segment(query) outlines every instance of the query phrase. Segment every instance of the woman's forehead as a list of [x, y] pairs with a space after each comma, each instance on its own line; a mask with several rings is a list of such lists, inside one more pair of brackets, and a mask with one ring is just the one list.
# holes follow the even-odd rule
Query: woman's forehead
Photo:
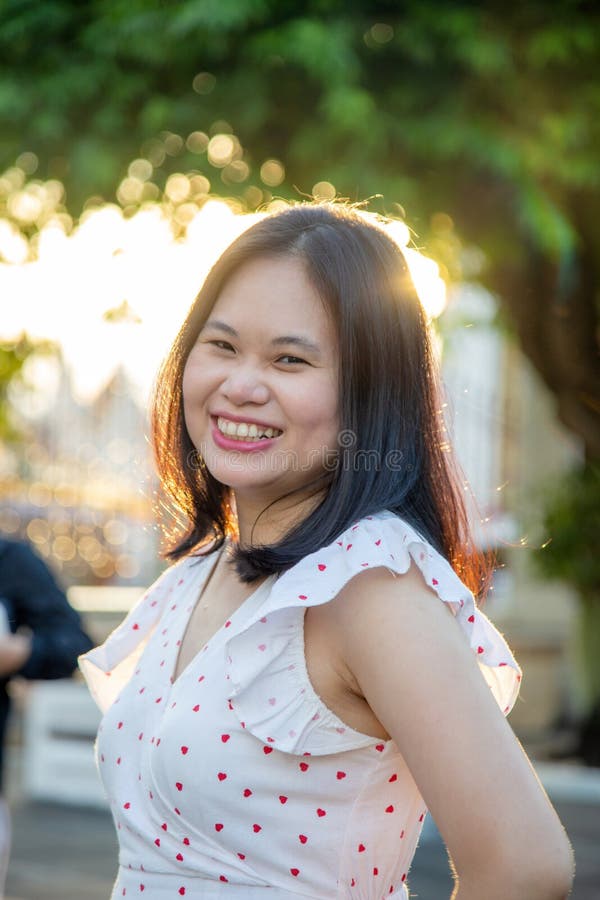
[[333, 327], [322, 299], [309, 277], [303, 262], [295, 256], [261, 258], [244, 263], [227, 280], [218, 295], [206, 325], [218, 322], [229, 326], [236, 330], [241, 327], [264, 330], [272, 337], [288, 334], [303, 335], [309, 340], [317, 335], [333, 337]]

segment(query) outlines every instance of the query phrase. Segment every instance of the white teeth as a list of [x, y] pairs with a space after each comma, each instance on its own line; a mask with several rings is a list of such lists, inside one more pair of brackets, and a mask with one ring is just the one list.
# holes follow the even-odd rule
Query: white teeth
[[222, 417], [217, 417], [217, 427], [223, 434], [238, 440], [251, 439], [271, 438], [275, 436], [279, 436], [282, 432], [280, 430], [269, 427], [265, 428], [261, 428], [255, 424], [245, 423], [243, 422], [239, 423], [233, 422]]

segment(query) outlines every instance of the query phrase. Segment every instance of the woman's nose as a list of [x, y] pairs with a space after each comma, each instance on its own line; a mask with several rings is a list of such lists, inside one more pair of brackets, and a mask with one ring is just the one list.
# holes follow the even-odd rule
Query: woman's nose
[[269, 398], [269, 390], [257, 371], [249, 367], [241, 367], [230, 373], [222, 386], [222, 392], [225, 398], [237, 405], [242, 405], [246, 403], [255, 403], [262, 404], [267, 402]]

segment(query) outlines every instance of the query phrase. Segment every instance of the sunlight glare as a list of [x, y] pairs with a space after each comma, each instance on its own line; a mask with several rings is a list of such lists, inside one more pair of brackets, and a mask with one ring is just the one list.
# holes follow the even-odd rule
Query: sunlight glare
[[[211, 197], [189, 218], [185, 238], [177, 239], [165, 208], [156, 203], [144, 204], [136, 214], [127, 218], [115, 203], [87, 210], [69, 236], [58, 219], [50, 219], [37, 237], [38, 259], [27, 262], [27, 242], [6, 222], [0, 222], [0, 245], [10, 263], [0, 263], [1, 339], [13, 339], [25, 332], [32, 338], [47, 338], [60, 344], [78, 399], [92, 399], [122, 366], [144, 403], [158, 368], [213, 262], [237, 236], [261, 218], [265, 213], [237, 214], [228, 203]], [[431, 318], [440, 315], [446, 303], [445, 286], [435, 263], [406, 246], [411, 236], [404, 222], [394, 221], [382, 226], [403, 249], [422, 304]], [[172, 194], [189, 190], [190, 180], [175, 176]], [[131, 315], [119, 315], [121, 310], [129, 310]]]

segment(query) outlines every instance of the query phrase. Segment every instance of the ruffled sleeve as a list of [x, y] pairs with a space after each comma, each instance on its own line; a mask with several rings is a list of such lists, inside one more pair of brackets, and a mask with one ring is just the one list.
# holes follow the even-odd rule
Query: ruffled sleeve
[[325, 754], [380, 744], [376, 738], [354, 731], [325, 706], [310, 685], [304, 657], [303, 619], [306, 608], [326, 603], [333, 599], [348, 581], [366, 568], [384, 567], [398, 574], [406, 573], [413, 561], [427, 584], [452, 611], [478, 661], [481, 670], [499, 706], [505, 714], [510, 711], [518, 694], [521, 672], [504, 638], [475, 604], [473, 596], [443, 557], [410, 526], [392, 512], [384, 511], [376, 515], [366, 517], [348, 528], [336, 541], [306, 557], [276, 581], [268, 598], [253, 617], [246, 621], [242, 630], [232, 635], [225, 648], [230, 704], [245, 727], [264, 742], [286, 752], [301, 754]]
[[163, 614], [174, 590], [185, 583], [192, 564], [204, 565], [205, 561], [187, 557], [165, 571], [132, 608], [124, 620], [108, 637], [104, 643], [78, 658], [78, 664], [93, 698], [103, 713], [110, 707], [132, 675], [141, 655]]

